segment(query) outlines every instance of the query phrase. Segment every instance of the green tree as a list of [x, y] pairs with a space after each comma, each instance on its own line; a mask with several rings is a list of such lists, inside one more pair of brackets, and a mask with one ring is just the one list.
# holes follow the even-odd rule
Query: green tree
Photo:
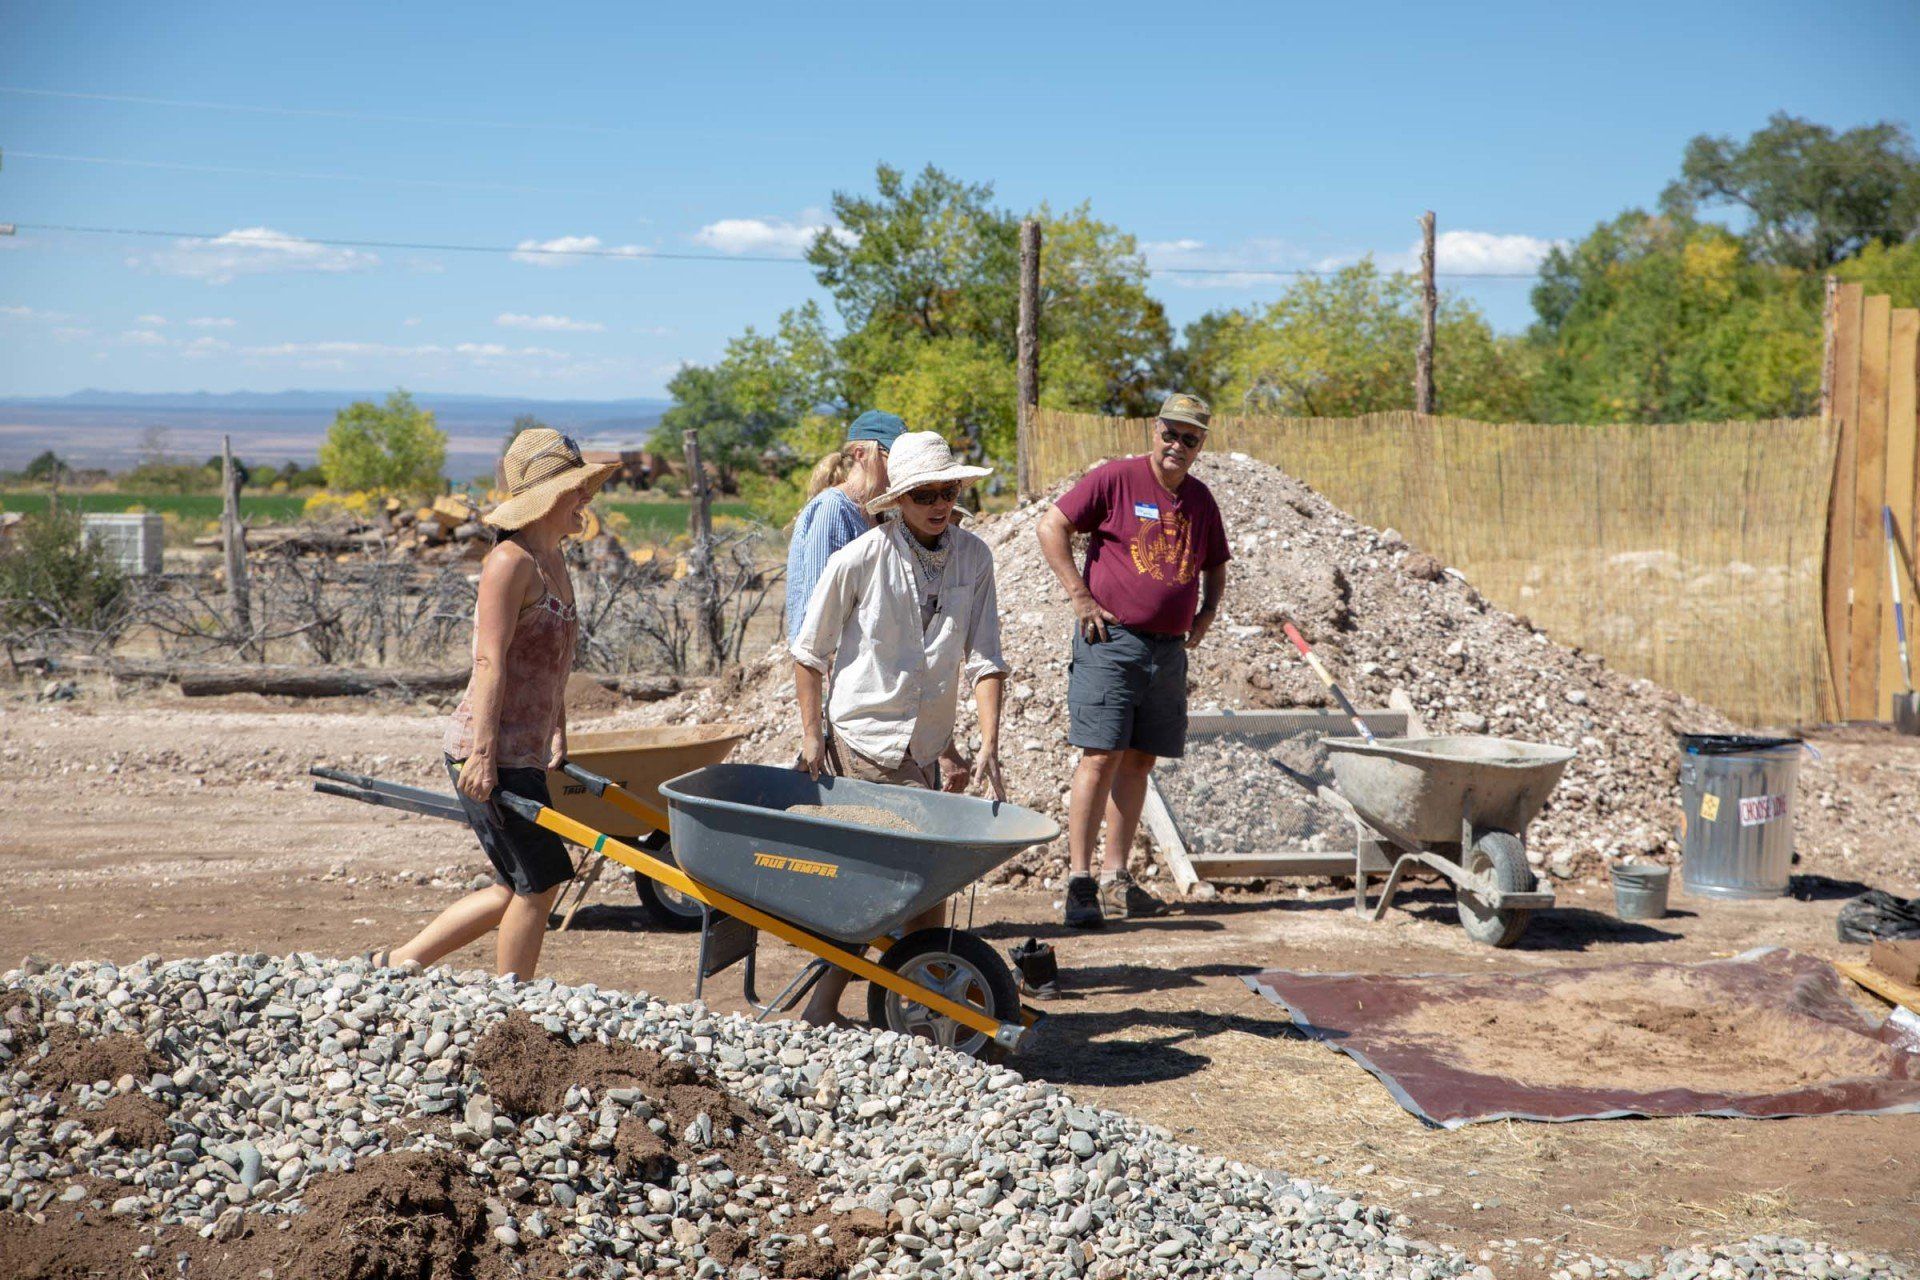
[[1541, 365], [1536, 385], [1536, 415], [1547, 420], [1668, 422], [1800, 415], [1816, 410], [1819, 376], [1819, 287], [1817, 277], [1755, 260], [1750, 245], [1723, 227], [1633, 210], [1599, 226], [1582, 241], [1550, 252], [1533, 296], [1538, 319], [1531, 333]]
[[113, 633], [123, 623], [126, 580], [117, 567], [86, 535], [79, 509], [60, 505], [27, 515], [0, 551], [0, 626], [19, 636], [51, 631]]
[[1742, 144], [1727, 137], [1695, 136], [1685, 150], [1680, 178], [1668, 186], [1662, 198], [1664, 212], [1689, 221], [1702, 203], [1739, 206], [1751, 219], [1747, 239], [1758, 260], [1809, 272], [1823, 270], [1875, 243], [1893, 245], [1920, 230], [1920, 158], [1905, 127], [1886, 121], [1842, 132], [1779, 112]]
[[901, 171], [883, 163], [876, 170], [875, 197], [835, 192], [830, 203], [839, 226], [822, 229], [806, 253], [820, 284], [830, 294], [849, 332], [873, 328], [906, 330], [926, 339], [966, 334], [1001, 333], [1009, 350], [1017, 292], [1017, 219], [991, 207], [992, 185], [963, 183], [929, 164], [909, 185]]
[[1895, 308], [1909, 308], [1920, 306], [1920, 237], [1898, 245], [1870, 244], [1857, 255], [1837, 265], [1833, 273], [1842, 280], [1861, 284], [1867, 294], [1887, 294]]
[[1147, 293], [1148, 269], [1134, 237], [1094, 218], [1086, 202], [1057, 216], [1044, 203], [1036, 215], [1042, 225], [1040, 289], [1040, 400], [1045, 406], [1138, 417], [1150, 414], [1168, 384], [1172, 330], [1163, 306]]
[[22, 474], [26, 481], [37, 484], [58, 484], [71, 477], [72, 471], [68, 464], [49, 448], [30, 461]]
[[[1220, 411], [1311, 416], [1346, 416], [1411, 407], [1413, 354], [1421, 326], [1417, 283], [1405, 273], [1384, 273], [1368, 258], [1328, 276], [1301, 278], [1272, 303], [1257, 311], [1214, 313], [1189, 328], [1186, 362], [1198, 381], [1213, 391]], [[1528, 403], [1527, 362], [1518, 342], [1497, 337], [1472, 302], [1450, 296], [1442, 300], [1436, 320], [1436, 401], [1442, 414], [1507, 421], [1522, 416]]]
[[432, 412], [418, 407], [407, 392], [396, 389], [381, 406], [368, 401], [355, 402], [337, 414], [318, 455], [329, 488], [338, 491], [426, 492], [438, 489], [446, 456], [447, 436], [435, 426]]

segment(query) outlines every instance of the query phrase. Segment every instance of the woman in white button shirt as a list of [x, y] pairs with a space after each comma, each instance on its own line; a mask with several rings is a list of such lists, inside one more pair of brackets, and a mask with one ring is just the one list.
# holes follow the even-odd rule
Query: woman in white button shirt
[[[870, 781], [938, 789], [940, 756], [951, 746], [961, 686], [974, 691], [981, 736], [978, 766], [995, 799], [1005, 799], [999, 756], [1000, 711], [1007, 667], [1001, 655], [993, 558], [982, 540], [955, 525], [955, 505], [963, 486], [991, 473], [990, 469], [960, 464], [937, 432], [911, 432], [897, 438], [889, 455], [889, 486], [866, 506], [882, 518], [877, 526], [830, 556], [791, 644], [801, 725], [800, 768]], [[815, 1024], [835, 1021], [847, 974], [832, 969], [818, 984], [803, 1016]], [[936, 905], [908, 924], [909, 929], [939, 925], [945, 907]], [[821, 718], [822, 692], [829, 672], [832, 678], [826, 713], [834, 731], [828, 743]]]

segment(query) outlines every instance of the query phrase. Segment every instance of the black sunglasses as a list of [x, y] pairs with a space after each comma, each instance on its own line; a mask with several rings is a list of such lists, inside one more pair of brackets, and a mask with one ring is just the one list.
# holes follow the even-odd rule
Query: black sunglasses
[[1195, 433], [1180, 431], [1163, 422], [1160, 426], [1160, 436], [1163, 442], [1171, 444], [1177, 441], [1190, 450], [1198, 450], [1206, 437]]
[[958, 482], [943, 486], [919, 488], [909, 491], [907, 496], [918, 506], [928, 506], [943, 502], [956, 502], [962, 488]]

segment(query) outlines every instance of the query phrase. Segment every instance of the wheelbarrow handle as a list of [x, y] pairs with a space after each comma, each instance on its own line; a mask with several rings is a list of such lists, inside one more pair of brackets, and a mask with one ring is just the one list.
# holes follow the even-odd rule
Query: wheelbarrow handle
[[529, 822], [538, 823], [539, 816], [545, 807], [537, 801], [497, 788], [491, 795], [492, 801], [508, 809]]
[[610, 779], [587, 769], [568, 759], [560, 767], [560, 771], [569, 778], [583, 785], [596, 797], [603, 797], [608, 787], [617, 785]]

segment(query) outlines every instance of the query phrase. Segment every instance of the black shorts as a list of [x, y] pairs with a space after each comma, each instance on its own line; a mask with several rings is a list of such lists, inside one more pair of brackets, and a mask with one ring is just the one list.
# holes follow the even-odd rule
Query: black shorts
[[[575, 873], [571, 858], [560, 837], [501, 806], [495, 806], [504, 825], [497, 825], [492, 810], [457, 791], [460, 762], [447, 757], [447, 767], [456, 784], [456, 795], [494, 870], [495, 881], [522, 895], [536, 895], [571, 879]], [[531, 767], [509, 767], [497, 769], [498, 789], [548, 805], [551, 801], [545, 770]]]
[[1131, 749], [1165, 759], [1183, 756], [1187, 722], [1187, 656], [1183, 637], [1151, 635], [1108, 623], [1106, 642], [1089, 642], [1077, 628], [1074, 635], [1068, 687], [1069, 743], [1082, 749], [1111, 750]]

